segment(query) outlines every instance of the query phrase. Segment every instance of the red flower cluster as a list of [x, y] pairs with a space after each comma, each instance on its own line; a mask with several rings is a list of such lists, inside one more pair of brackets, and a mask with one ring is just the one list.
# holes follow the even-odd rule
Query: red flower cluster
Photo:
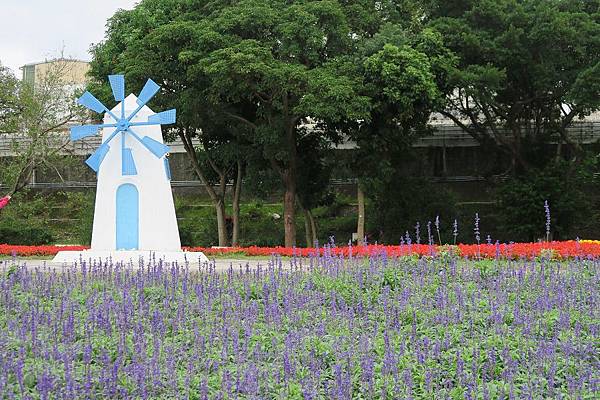
[[89, 248], [85, 246], [62, 246], [48, 245], [32, 246], [0, 244], [0, 255], [30, 256], [49, 256], [54, 255], [60, 251], [80, 251]]
[[[235, 247], [213, 248], [195, 247], [185, 248], [185, 250], [204, 252], [207, 256], [214, 255], [220, 255], [269, 256], [273, 255], [306, 257], [327, 254], [346, 257], [355, 256], [371, 256], [385, 253], [389, 256], [401, 256], [414, 255], [425, 256], [436, 255], [441, 252], [454, 252], [462, 257], [475, 258], [479, 257], [486, 258], [531, 258], [546, 255], [556, 258], [583, 257], [600, 257], [600, 242], [580, 241], [555, 242], [517, 243], [496, 245], [492, 244], [471, 245], [461, 244], [454, 246], [431, 246], [423, 244], [399, 245], [373, 245], [313, 248], [261, 247], [254, 246], [248, 247]], [[80, 251], [90, 248], [85, 246], [54, 246], [50, 245], [38, 246], [24, 246], [0, 244], [0, 255], [31, 256], [52, 256], [61, 251]]]
[[199, 247], [188, 248], [189, 251], [201, 251], [208, 255], [222, 255], [269, 256], [275, 254], [283, 256], [293, 256], [306, 257], [318, 254], [322, 255], [328, 254], [347, 257], [352, 256], [369, 256], [385, 253], [389, 256], [401, 256], [414, 255], [425, 256], [436, 255], [440, 252], [456, 252], [459, 256], [471, 258], [494, 258], [498, 257], [507, 258], [531, 258], [545, 255], [557, 258], [566, 258], [578, 256], [583, 257], [600, 257], [600, 242], [572, 241], [556, 242], [517, 243], [507, 244], [485, 244], [477, 245], [459, 244], [455, 246], [448, 245], [444, 246], [431, 246], [424, 244], [398, 245], [375, 245], [314, 248], [259, 247], [254, 246], [248, 247], [207, 248]]

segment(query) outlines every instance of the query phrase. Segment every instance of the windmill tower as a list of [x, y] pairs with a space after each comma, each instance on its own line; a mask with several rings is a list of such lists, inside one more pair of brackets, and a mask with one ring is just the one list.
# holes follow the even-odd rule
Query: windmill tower
[[[123, 75], [110, 75], [109, 80], [115, 100], [120, 103], [110, 110], [90, 93], [86, 91], [78, 101], [81, 105], [100, 113], [104, 112], [103, 124], [78, 126], [71, 128], [71, 140], [76, 141], [102, 132], [102, 145], [84, 162], [97, 173], [97, 186], [91, 248], [88, 255], [109, 255], [114, 258], [120, 252], [130, 257], [150, 251], [177, 260], [183, 259], [170, 181], [170, 171], [167, 156], [170, 148], [163, 143], [161, 125], [175, 123], [176, 109], [155, 113], [146, 105], [161, 87], [149, 79], [138, 96], [131, 94], [125, 99], [125, 83]], [[207, 260], [202, 253], [185, 253], [191, 256], [199, 256], [202, 261]], [[57, 255], [53, 261], [65, 261]]]

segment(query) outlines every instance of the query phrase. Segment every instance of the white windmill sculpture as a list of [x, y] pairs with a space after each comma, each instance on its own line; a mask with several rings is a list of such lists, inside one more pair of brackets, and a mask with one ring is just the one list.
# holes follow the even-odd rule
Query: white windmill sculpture
[[[170, 148], [163, 143], [161, 125], [175, 123], [176, 109], [155, 113], [145, 105], [161, 88], [149, 78], [138, 97], [131, 93], [126, 99], [124, 75], [109, 75], [109, 80], [115, 100], [119, 103], [111, 111], [88, 91], [79, 98], [78, 103], [98, 113], [104, 112], [103, 124], [76, 126], [71, 129], [71, 140], [76, 141], [102, 132], [102, 145], [84, 162], [97, 173], [97, 187], [91, 247], [84, 257], [103, 257], [110, 256], [115, 260], [131, 258], [136, 255], [143, 255], [153, 251], [156, 258], [161, 257], [168, 261], [198, 260], [202, 262], [208, 261], [202, 253], [182, 253], [170, 181], [171, 177], [167, 155]], [[80, 252], [60, 252], [53, 261], [71, 261], [79, 256]]]

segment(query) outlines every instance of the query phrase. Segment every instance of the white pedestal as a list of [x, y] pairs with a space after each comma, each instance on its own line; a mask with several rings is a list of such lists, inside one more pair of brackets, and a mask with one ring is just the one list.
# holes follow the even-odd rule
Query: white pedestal
[[114, 263], [122, 262], [137, 265], [141, 257], [146, 265], [151, 258], [157, 261], [161, 260], [168, 263], [176, 262], [180, 264], [187, 262], [190, 264], [203, 264], [209, 262], [208, 258], [201, 252], [167, 251], [139, 251], [135, 250], [127, 251], [110, 251], [84, 250], [82, 251], [60, 251], [52, 260], [53, 263], [63, 263], [70, 264], [79, 263], [81, 259], [86, 262], [92, 261], [101, 262], [105, 262], [110, 259]]

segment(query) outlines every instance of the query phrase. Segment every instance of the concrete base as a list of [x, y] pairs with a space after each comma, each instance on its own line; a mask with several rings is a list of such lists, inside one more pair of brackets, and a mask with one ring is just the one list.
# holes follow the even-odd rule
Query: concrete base
[[82, 260], [88, 262], [91, 260], [97, 262], [101, 261], [104, 262], [111, 259], [113, 263], [122, 262], [127, 263], [131, 262], [137, 264], [141, 257], [146, 264], [149, 259], [153, 258], [157, 261], [162, 260], [169, 263], [176, 262], [180, 264], [187, 262], [191, 264], [201, 264], [209, 262], [208, 258], [201, 252], [187, 252], [181, 251], [177, 252], [161, 251], [107, 251], [86, 250], [82, 251], [59, 251], [51, 262], [56, 263], [64, 263], [71, 264], [78, 263]]

